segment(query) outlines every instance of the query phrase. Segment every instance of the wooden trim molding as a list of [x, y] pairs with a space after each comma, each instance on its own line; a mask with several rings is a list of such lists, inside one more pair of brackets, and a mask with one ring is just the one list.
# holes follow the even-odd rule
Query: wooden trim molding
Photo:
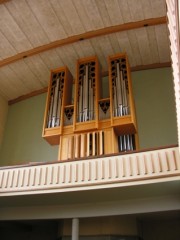
[[128, 23], [123, 24], [104, 28], [93, 31], [91, 31], [81, 34], [69, 37], [64, 39], [58, 40], [42, 46], [40, 46], [30, 50], [22, 52], [8, 58], [4, 59], [0, 61], [0, 67], [1, 67], [14, 62], [43, 52], [52, 49], [84, 40], [105, 35], [111, 34], [117, 32], [125, 31], [144, 27], [152, 26], [156, 25], [165, 24], [167, 23], [167, 17], [165, 16], [163, 17], [147, 19], [140, 21]]
[[41, 94], [47, 92], [47, 88], [48, 89], [46, 86], [45, 88], [38, 90], [32, 92], [18, 97], [18, 98], [13, 99], [9, 101], [8, 100], [8, 105], [10, 105], [14, 104], [23, 100], [26, 100], [27, 99]]

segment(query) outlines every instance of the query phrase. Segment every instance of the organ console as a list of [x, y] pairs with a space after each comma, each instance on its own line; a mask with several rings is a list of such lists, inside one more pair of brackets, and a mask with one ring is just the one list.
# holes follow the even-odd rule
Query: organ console
[[63, 160], [83, 158], [94, 156], [99, 156], [121, 152], [132, 151], [138, 148], [138, 143], [137, 128], [131, 81], [130, 70], [126, 54], [119, 54], [109, 57], [108, 61], [109, 69], [109, 97], [103, 99], [101, 89], [101, 69], [97, 57], [90, 57], [78, 60], [76, 76], [74, 87], [74, 100], [72, 103], [72, 94], [73, 78], [66, 66], [58, 69], [52, 70], [48, 89], [48, 93], [45, 114], [43, 130], [43, 137], [52, 145], [59, 145], [59, 150], [58, 159]]

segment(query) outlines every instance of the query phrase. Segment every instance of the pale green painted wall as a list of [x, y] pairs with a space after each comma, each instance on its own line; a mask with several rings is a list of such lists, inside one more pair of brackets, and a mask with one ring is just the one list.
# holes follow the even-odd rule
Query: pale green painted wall
[[[164, 68], [162, 69], [148, 70], [132, 73], [132, 78], [135, 102], [137, 114], [139, 133], [140, 147], [145, 148], [163, 146], [173, 144], [177, 144], [177, 135], [176, 124], [175, 105], [173, 91], [172, 77], [170, 68]], [[50, 146], [41, 136], [42, 134], [43, 118], [45, 106], [46, 94], [43, 94], [12, 105], [9, 109], [5, 133], [0, 154], [0, 165], [8, 165], [32, 162], [47, 161], [52, 161], [57, 160], [58, 150], [58, 146]]]
[[45, 109], [46, 93], [38, 96], [22, 101], [16, 104], [10, 106], [9, 109], [5, 132], [4, 138], [0, 154], [0, 165], [7, 165], [34, 162], [52, 161], [57, 160], [58, 150], [58, 146], [50, 146], [42, 137], [42, 132], [44, 109]]
[[0, 95], [0, 148], [1, 150], [1, 146], [3, 138], [5, 125], [7, 117], [8, 109], [8, 104], [7, 100], [3, 99], [5, 98]]
[[137, 118], [138, 124], [138, 129], [140, 144], [140, 148], [149, 148], [153, 147], [164, 146], [178, 143], [177, 136], [177, 128], [175, 106], [175, 102], [173, 84], [172, 77], [171, 68], [164, 68], [160, 69], [157, 69], [134, 72], [132, 74], [133, 91], [136, 107]]

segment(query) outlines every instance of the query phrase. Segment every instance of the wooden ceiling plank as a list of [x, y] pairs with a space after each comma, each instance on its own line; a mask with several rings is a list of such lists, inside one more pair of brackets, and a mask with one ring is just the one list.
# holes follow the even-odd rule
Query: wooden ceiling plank
[[147, 32], [147, 28], [141, 29], [143, 28], [139, 29], [138, 29], [135, 34], [136, 34], [136, 39], [137, 37], [140, 53], [141, 57], [143, 60], [143, 64], [148, 65], [146, 64], [150, 64], [154, 63], [152, 61], [152, 57], [149, 45], [149, 40]]
[[71, 46], [64, 46], [61, 48], [57, 48], [57, 53], [58, 51], [59, 55], [63, 56], [63, 60], [66, 66], [68, 66], [69, 69], [73, 76], [75, 76], [76, 64], [76, 62], [78, 58], [78, 56], [76, 52], [73, 47], [74, 46], [69, 45]]
[[15, 62], [11, 64], [11, 67], [13, 70], [21, 80], [26, 87], [30, 90], [28, 91], [33, 91], [37, 89], [39, 89], [43, 87], [41, 83], [40, 84], [37, 78], [31, 71], [27, 65], [24, 61], [25, 60], [20, 60], [22, 61]]
[[134, 66], [135, 64], [134, 58], [130, 42], [128, 37], [127, 32], [118, 32], [120, 33], [116, 33], [118, 41], [120, 46], [120, 50], [122, 50], [119, 52], [125, 52], [127, 53], [129, 62], [131, 66]]
[[51, 49], [53, 50], [47, 50], [49, 51], [42, 52], [39, 54], [44, 63], [47, 67], [49, 69], [49, 73], [51, 69], [53, 69], [57, 68], [61, 65], [63, 65], [63, 63], [61, 59], [58, 54], [57, 55], [56, 49]]
[[19, 91], [18, 96], [23, 94], [22, 93], [22, 91], [25, 95], [26, 94], [30, 91], [29, 90], [23, 83], [19, 78], [17, 75], [10, 66], [6, 65], [7, 66], [2, 67], [0, 70], [6, 77], [6, 80], [12, 82], [13, 86], [14, 84], [18, 90]]
[[64, 30], [64, 29], [60, 23], [58, 18], [51, 5], [50, 1], [38, 0], [39, 1], [33, 0], [29, 1], [27, 1], [27, 2], [33, 13], [35, 17], [36, 17], [44, 31], [47, 34], [48, 38], [51, 42], [59, 39], [66, 38], [67, 36], [67, 35]]
[[72, 44], [78, 55], [78, 58], [84, 58], [85, 57], [85, 53], [82, 48], [81, 46], [81, 42], [82, 43], [90, 40], [84, 40], [86, 41], [76, 42]]
[[116, 53], [120, 52], [120, 48], [119, 43], [117, 39], [116, 33], [114, 33], [108, 36], [111, 43], [112, 47], [113, 48], [115, 53]]
[[5, 5], [1, 5], [0, 10], [1, 21], [0, 22], [0, 27], [1, 31], [3, 34], [7, 39], [11, 45], [15, 48], [17, 52], [22, 52], [27, 50], [32, 49], [33, 46], [31, 44], [28, 39], [24, 34], [12, 16], [9, 12]]
[[141, 0], [131, 1], [133, 0], [127, 0], [128, 2], [129, 7], [130, 9], [130, 13], [132, 17], [132, 21], [142, 21], [140, 20], [144, 19], [143, 8], [142, 10]]
[[121, 12], [121, 8], [120, 8], [117, 0], [110, 0], [112, 1], [105, 0], [105, 2], [108, 13], [111, 23], [111, 25], [116, 25], [125, 23], [123, 22], [123, 18]]
[[108, 68], [107, 65], [107, 61], [104, 57], [104, 55], [100, 45], [100, 41], [98, 41], [94, 38], [90, 40], [91, 43], [93, 47], [96, 54], [94, 55], [97, 55], [100, 63], [101, 63], [102, 70], [104, 70]]
[[166, 14], [166, 0], [150, 0], [152, 9], [152, 15], [153, 13], [152, 17], [155, 18], [158, 16], [159, 17], [161, 17]]
[[131, 30], [127, 32], [127, 33], [129, 40], [130, 45], [132, 50], [132, 52], [134, 59], [134, 64], [137, 65], [142, 65], [142, 60], [140, 55], [140, 51], [137, 38], [135, 32], [137, 30]]
[[7, 99], [9, 99], [10, 97], [14, 98], [13, 97], [17, 96], [18, 89], [17, 89], [16, 85], [15, 85], [10, 81], [8, 80], [6, 75], [1, 71], [0, 73], [1, 85], [1, 89], [3, 89], [3, 93], [5, 94]]
[[89, 19], [87, 14], [87, 10], [84, 6], [82, 2], [82, 0], [77, 0], [73, 1], [73, 3], [79, 17], [86, 32], [89, 31], [91, 31], [93, 29], [92, 24], [92, 23]]
[[158, 49], [157, 41], [155, 32], [155, 28], [153, 25], [152, 27], [146, 28], [148, 36], [149, 41], [149, 45], [151, 53], [152, 61], [155, 62], [160, 62], [159, 54]]
[[107, 9], [106, 5], [104, 0], [100, 0], [102, 1], [96, 1], [96, 4], [102, 20], [104, 27], [108, 27], [111, 26], [111, 22]]
[[152, 18], [152, 16], [154, 16], [152, 11], [151, 2], [148, 0], [141, 0], [142, 9], [143, 9], [144, 18]]
[[104, 28], [104, 25], [98, 8], [96, 2], [98, 1], [92, 0], [85, 0], [87, 1], [83, 1], [84, 8], [86, 8], [86, 10], [89, 21], [91, 21], [92, 25], [92, 29], [90, 30], [95, 30], [99, 29]]
[[39, 55], [35, 55], [30, 58], [25, 58], [24, 61], [27, 65], [31, 71], [37, 78], [42, 86], [42, 87], [46, 87], [48, 83], [49, 79], [49, 70], [42, 60]]
[[64, 11], [64, 13], [72, 29], [73, 35], [76, 34], [80, 34], [84, 32], [85, 30], [81, 20], [80, 19], [79, 15], [77, 13], [76, 8], [75, 8], [73, 3], [72, 0], [67, 0], [65, 1], [59, 1], [59, 3], [61, 7], [61, 11]]
[[101, 47], [101, 49], [104, 51], [102, 51], [104, 55], [104, 57], [106, 60], [107, 62], [108, 56], [111, 56], [115, 54], [114, 50], [113, 49], [110, 41], [109, 40], [108, 36], [106, 35], [107, 36], [102, 36], [100, 39], [99, 43]]
[[50, 1], [53, 9], [56, 14], [57, 18], [58, 16], [59, 21], [63, 28], [67, 36], [68, 37], [73, 35], [73, 30], [68, 20], [68, 19], [65, 14], [64, 10], [61, 6], [60, 3], [62, 2], [58, 0], [52, 0]]
[[156, 37], [158, 45], [158, 50], [159, 54], [160, 62], [166, 62], [168, 58], [169, 62], [170, 60], [170, 51], [165, 50], [168, 49], [170, 50], [170, 45], [167, 31], [168, 31], [167, 27], [165, 24], [163, 27], [159, 28], [159, 26], [155, 26]]
[[9, 1], [6, 5], [6, 7], [10, 13], [11, 14], [21, 30], [22, 30], [27, 37], [31, 43], [33, 47], [41, 46], [42, 45], [47, 44], [50, 42], [47, 36], [40, 25], [33, 13], [31, 9], [28, 5], [26, 1]]
[[121, 12], [123, 20], [124, 23], [133, 22], [132, 17], [130, 13], [130, 10], [129, 5], [127, 0], [118, 0], [119, 5], [121, 9]]
[[0, 61], [0, 67], [6, 65], [24, 58], [24, 57], [28, 57], [37, 54], [48, 50], [77, 42], [84, 39], [88, 39], [97, 37], [105, 35], [114, 33], [115, 32], [126, 31], [131, 29], [135, 29], [142, 28], [147, 25], [149, 26], [167, 23], [167, 18], [165, 17], [160, 17], [162, 18], [150, 19], [143, 20], [141, 21], [128, 23], [120, 25], [114, 26], [109, 27], [93, 31], [77, 35], [67, 38], [55, 41], [45, 45], [37, 47], [33, 49], [23, 52], [20, 53], [8, 58], [4, 59]]
[[79, 42], [77, 43], [81, 46], [81, 50], [82, 49], [84, 53], [84, 57], [93, 56], [96, 54], [92, 45], [90, 41], [91, 40], [86, 40], [84, 41]]
[[4, 59], [12, 56], [13, 55], [17, 54], [17, 52], [13, 46], [8, 42], [10, 41], [7, 41], [7, 39], [1, 32], [0, 30], [0, 40], [1, 42], [0, 47], [1, 59]]

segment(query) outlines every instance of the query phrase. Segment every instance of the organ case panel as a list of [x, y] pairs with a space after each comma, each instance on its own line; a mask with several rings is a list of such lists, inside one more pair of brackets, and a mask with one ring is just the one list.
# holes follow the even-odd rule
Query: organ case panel
[[130, 72], [130, 68], [128, 62], [128, 60], [126, 54], [120, 54], [109, 57], [109, 76], [110, 96], [111, 104], [110, 106], [111, 124], [114, 128], [118, 135], [128, 134], [132, 134], [136, 133], [136, 125], [135, 110], [132, 92], [132, 86]]
[[81, 59], [77, 61], [77, 73], [75, 87], [76, 94], [75, 95], [75, 104], [74, 127], [74, 131], [76, 132], [80, 131], [84, 131], [96, 129], [98, 128], [98, 105], [99, 91], [100, 75], [98, 59], [95, 57], [91, 57], [87, 58]]
[[60, 139], [59, 139], [62, 132], [63, 125], [67, 125], [72, 124], [70, 114], [72, 114], [73, 110], [72, 111], [73, 106], [70, 107], [72, 108], [65, 107], [71, 105], [72, 89], [73, 80], [72, 76], [67, 67], [62, 67], [51, 71], [50, 81], [49, 83], [48, 90], [48, 94], [47, 98], [45, 116], [44, 120], [43, 133], [43, 138], [45, 138], [51, 145], [55, 145], [59, 144]]

